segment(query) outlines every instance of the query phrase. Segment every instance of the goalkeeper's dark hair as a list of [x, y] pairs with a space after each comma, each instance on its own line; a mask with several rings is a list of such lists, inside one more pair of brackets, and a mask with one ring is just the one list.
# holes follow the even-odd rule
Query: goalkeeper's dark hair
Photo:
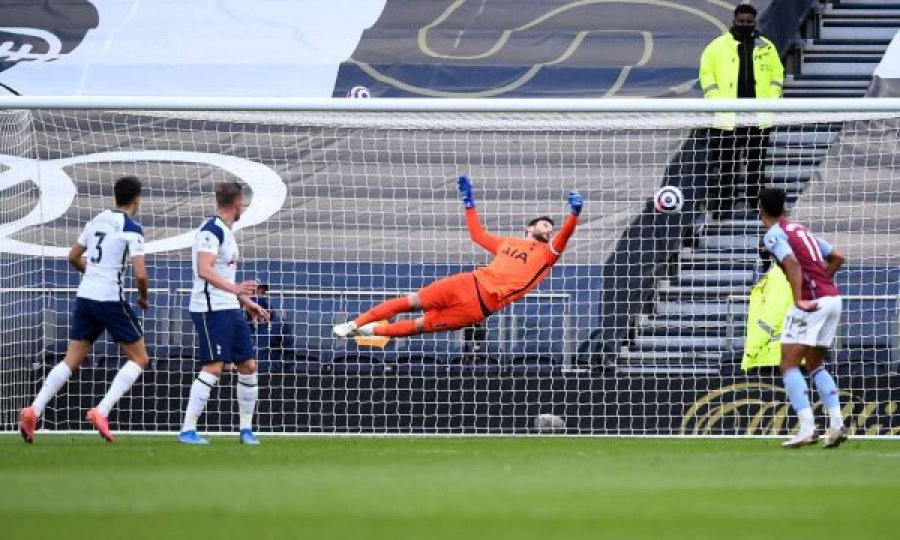
[[764, 188], [759, 195], [759, 207], [768, 215], [775, 218], [785, 215], [785, 205], [787, 197], [785, 191], [777, 188]]
[[141, 181], [135, 176], [122, 176], [114, 183], [114, 195], [116, 206], [121, 207], [127, 206], [135, 200], [141, 193]]
[[528, 222], [528, 226], [530, 227], [534, 226], [541, 221], [546, 221], [550, 223], [551, 225], [555, 225], [554, 221], [549, 217], [547, 216], [540, 216]]
[[739, 14], [752, 14], [755, 18], [758, 14], [757, 10], [750, 4], [740, 4], [735, 7], [734, 12], [735, 19]]
[[217, 185], [215, 193], [217, 207], [225, 207], [234, 203], [243, 193], [241, 185], [237, 182], [222, 182]]

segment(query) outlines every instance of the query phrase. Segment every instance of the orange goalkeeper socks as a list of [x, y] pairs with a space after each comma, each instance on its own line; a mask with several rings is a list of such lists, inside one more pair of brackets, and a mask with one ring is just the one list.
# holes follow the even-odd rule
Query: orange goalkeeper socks
[[404, 337], [418, 334], [415, 325], [415, 320], [404, 320], [386, 325], [381, 325], [374, 328], [373, 333], [378, 336], [389, 337]]
[[366, 324], [381, 320], [386, 320], [400, 313], [412, 311], [408, 297], [399, 297], [380, 303], [370, 310], [359, 316], [355, 321], [357, 327], [361, 327]]

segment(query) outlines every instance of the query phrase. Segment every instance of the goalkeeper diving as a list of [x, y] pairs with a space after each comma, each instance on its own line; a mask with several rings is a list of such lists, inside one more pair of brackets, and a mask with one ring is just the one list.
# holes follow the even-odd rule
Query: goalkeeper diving
[[[468, 177], [460, 176], [457, 184], [465, 210], [467, 227], [472, 241], [496, 256], [490, 264], [470, 272], [459, 273], [439, 280], [410, 295], [385, 301], [353, 320], [334, 326], [333, 333], [338, 337], [371, 336], [400, 337], [429, 333], [450, 331], [477, 324], [499, 310], [523, 297], [536, 287], [550, 272], [552, 266], [558, 261], [575, 229], [584, 199], [575, 191], [569, 192], [568, 201], [571, 211], [558, 234], [553, 236], [554, 222], [550, 217], [540, 216], [527, 223], [525, 238], [499, 237], [486, 232], [481, 223], [475, 207], [473, 187]], [[402, 312], [424, 311], [424, 315], [413, 320], [402, 320], [387, 324], [381, 322]]]

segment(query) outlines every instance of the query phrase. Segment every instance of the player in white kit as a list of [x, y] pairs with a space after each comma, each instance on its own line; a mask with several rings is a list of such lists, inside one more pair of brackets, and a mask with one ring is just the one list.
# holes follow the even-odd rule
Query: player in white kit
[[138, 293], [138, 303], [145, 311], [148, 307], [148, 281], [144, 255], [143, 229], [133, 218], [140, 205], [141, 183], [136, 177], [127, 176], [119, 179], [114, 186], [116, 208], [102, 211], [87, 224], [68, 254], [68, 262], [83, 275], [77, 292], [69, 342], [65, 358], [50, 371], [32, 404], [20, 411], [19, 430], [25, 441], [32, 444], [38, 421], [50, 401], [84, 361], [95, 340], [106, 330], [121, 347], [128, 361], [117, 373], [106, 395], [98, 405], [88, 411], [87, 418], [107, 441], [113, 442], [114, 438], [108, 426], [108, 417], [112, 408], [137, 379], [148, 364], [148, 356], [139, 319], [125, 300], [123, 289], [123, 280], [129, 256], [134, 270], [134, 278]]
[[216, 187], [216, 215], [204, 220], [194, 238], [192, 250], [193, 284], [189, 310], [197, 332], [201, 359], [203, 367], [192, 385], [179, 441], [188, 444], [209, 444], [197, 431], [197, 423], [215, 386], [218, 382], [225, 363], [233, 363], [237, 371], [236, 397], [238, 402], [240, 423], [240, 442], [244, 444], [259, 444], [252, 430], [252, 419], [258, 395], [257, 365], [249, 325], [242, 307], [253, 317], [267, 322], [269, 313], [250, 298], [257, 288], [256, 281], [247, 281], [237, 284], [235, 280], [239, 253], [232, 229], [234, 223], [240, 219], [244, 201], [240, 183], [226, 182]]

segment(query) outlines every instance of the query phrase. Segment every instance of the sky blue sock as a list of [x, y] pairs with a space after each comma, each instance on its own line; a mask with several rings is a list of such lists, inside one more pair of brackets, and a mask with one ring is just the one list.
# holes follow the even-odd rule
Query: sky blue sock
[[811, 377], [826, 410], [840, 406], [838, 390], [834, 380], [823, 365], [812, 372]]
[[809, 391], [805, 378], [797, 368], [793, 368], [783, 374], [783, 382], [794, 411], [798, 413], [805, 409], [810, 408]]

